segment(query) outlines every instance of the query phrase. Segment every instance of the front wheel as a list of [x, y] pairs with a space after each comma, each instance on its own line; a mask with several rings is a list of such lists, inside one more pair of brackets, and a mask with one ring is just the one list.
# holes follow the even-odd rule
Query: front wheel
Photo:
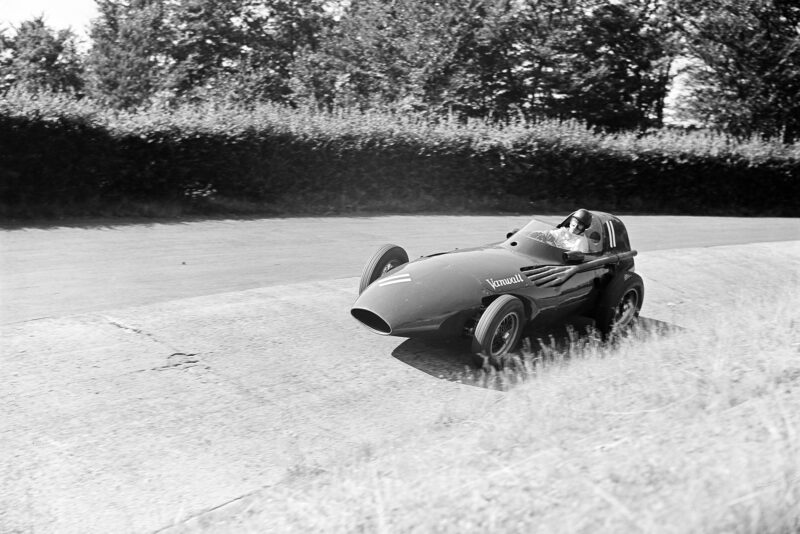
[[480, 318], [476, 327], [472, 344], [473, 351], [476, 355], [476, 363], [481, 363], [487, 361], [497, 368], [504, 367], [510, 351], [514, 350], [519, 342], [525, 319], [524, 307], [520, 299], [511, 295], [502, 295], [491, 303]]
[[359, 287], [359, 295], [373, 282], [389, 271], [409, 261], [408, 255], [404, 249], [391, 243], [383, 246], [376, 252], [365, 266], [362, 272]]
[[632, 325], [637, 319], [643, 303], [644, 295], [644, 287], [642, 279], [638, 274], [630, 272], [624, 272], [617, 275], [609, 284], [602, 296], [595, 313], [595, 324], [604, 339], [621, 332]]

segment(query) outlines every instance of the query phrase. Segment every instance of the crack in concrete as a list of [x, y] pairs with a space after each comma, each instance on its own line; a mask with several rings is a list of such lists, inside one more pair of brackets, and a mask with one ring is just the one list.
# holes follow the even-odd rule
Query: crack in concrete
[[28, 323], [46, 320], [55, 318], [52, 316], [40, 316], [42, 317], [37, 317], [26, 319], [21, 321], [17, 321], [7, 322], [0, 323], [0, 327], [8, 327], [18, 325], [23, 325]]
[[[174, 521], [170, 524], [153, 531], [153, 534], [157, 534], [162, 533], [179, 526], [185, 525], [191, 521], [221, 510], [238, 503], [243, 500], [256, 495], [274, 485], [268, 484], [255, 489], [249, 492], [222, 503], [199, 511]], [[252, 503], [242, 512], [246, 514]]]
[[[212, 506], [190, 514], [182, 518], [177, 518], [171, 523], [152, 532], [152, 534], [164, 533], [181, 526], [186, 527], [188, 523], [196, 520], [200, 520], [207, 516], [218, 512], [222, 512], [239, 504], [243, 504], [242, 501], [255, 497], [269, 489], [287, 484], [292, 478], [291, 469], [286, 469], [284, 473], [276, 483], [262, 485], [242, 495], [233, 498], [220, 504]], [[240, 517], [244, 517], [258, 501], [253, 500], [242, 509], [232, 514], [228, 512], [224, 519]], [[329, 473], [331, 471], [320, 466], [316, 466], [311, 473], [316, 474]]]
[[204, 370], [210, 370], [210, 366], [201, 363], [200, 360], [195, 353], [185, 353], [177, 352], [168, 356], [167, 360], [178, 357], [178, 361], [155, 367], [149, 369], [155, 371], [161, 371], [174, 369], [185, 370], [196, 367], [200, 367]]
[[137, 370], [136, 372], [152, 371], [179, 370], [187, 370], [192, 368], [199, 367], [206, 372], [212, 368], [202, 363], [197, 353], [187, 353], [179, 351], [174, 347], [160, 340], [154, 335], [139, 328], [127, 325], [106, 315], [101, 315], [109, 324], [126, 331], [145, 337], [158, 344], [168, 348], [173, 351], [167, 358], [167, 364], [146, 369]]
[[177, 350], [166, 343], [161, 341], [152, 334], [145, 331], [144, 330], [127, 325], [106, 315], [101, 316], [110, 324], [118, 328], [146, 337], [159, 344], [169, 347], [174, 350]]

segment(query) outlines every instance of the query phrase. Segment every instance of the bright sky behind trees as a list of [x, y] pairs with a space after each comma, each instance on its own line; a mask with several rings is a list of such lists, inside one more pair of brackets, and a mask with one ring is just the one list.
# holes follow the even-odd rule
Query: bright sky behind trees
[[0, 27], [12, 32], [22, 22], [43, 15], [46, 23], [49, 27], [56, 29], [65, 29], [69, 27], [82, 39], [86, 38], [89, 24], [91, 19], [97, 16], [95, 0], [0, 0]]

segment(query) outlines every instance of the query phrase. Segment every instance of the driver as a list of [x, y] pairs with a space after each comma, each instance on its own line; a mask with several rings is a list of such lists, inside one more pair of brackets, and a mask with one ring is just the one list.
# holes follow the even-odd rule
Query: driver
[[588, 240], [584, 234], [585, 230], [591, 225], [592, 218], [591, 214], [585, 209], [580, 209], [571, 215], [569, 222], [569, 228], [563, 227], [559, 227], [549, 231], [557, 247], [572, 251], [577, 251], [585, 253], [589, 253], [589, 247]]

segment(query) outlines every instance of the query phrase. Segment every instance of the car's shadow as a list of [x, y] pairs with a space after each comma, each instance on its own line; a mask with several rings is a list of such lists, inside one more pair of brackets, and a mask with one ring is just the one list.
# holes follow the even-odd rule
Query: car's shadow
[[[425, 373], [437, 378], [482, 387], [496, 389], [507, 389], [510, 376], [514, 371], [513, 367], [500, 381], [491, 379], [486, 375], [497, 375], [495, 373], [476, 367], [471, 349], [471, 343], [469, 339], [439, 340], [406, 339], [391, 352], [395, 358]], [[571, 348], [577, 344], [599, 342], [599, 338], [591, 319], [575, 318], [568, 322], [556, 324], [541, 329], [525, 332], [520, 348], [516, 354], [523, 365], [539, 360], [561, 356], [569, 353]], [[663, 333], [680, 330], [681, 327], [646, 317], [640, 317], [637, 326], [637, 331]]]

